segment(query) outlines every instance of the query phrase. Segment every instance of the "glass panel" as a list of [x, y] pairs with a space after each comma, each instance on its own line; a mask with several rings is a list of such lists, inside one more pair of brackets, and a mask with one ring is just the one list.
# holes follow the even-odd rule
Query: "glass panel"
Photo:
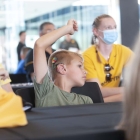
[[[1, 62], [6, 65], [6, 67], [10, 73], [14, 72], [17, 66], [17, 53], [16, 49], [19, 39], [18, 35], [20, 31], [26, 29], [26, 45], [29, 47], [33, 48], [35, 42], [38, 37], [39, 37], [39, 33], [38, 29], [41, 23], [48, 21], [52, 22], [55, 24], [56, 28], [58, 28], [66, 24], [68, 20], [72, 18], [77, 20], [79, 26], [79, 30], [72, 36], [78, 43], [80, 47], [81, 51], [83, 51], [91, 45], [92, 33], [92, 25], [93, 21], [98, 15], [105, 14], [110, 14], [115, 20], [116, 21], [119, 33], [119, 37], [117, 41], [117, 43], [121, 43], [120, 25], [119, 0], [99, 0], [95, 1], [91, 0], [71, 0], [59, 1], [59, 0], [51, 2], [52, 1], [35, 0], [37, 1], [23, 0], [22, 1], [16, 0], [7, 0], [5, 3], [3, 0], [3, 7], [1, 2], [0, 7], [0, 13], [3, 9], [5, 12], [5, 22], [4, 26], [0, 27], [0, 62]], [[58, 48], [61, 41], [65, 39], [62, 36], [53, 46], [53, 48], [57, 49]], [[35, 12], [32, 11], [33, 8]], [[57, 5], [56, 7], [53, 5]]]

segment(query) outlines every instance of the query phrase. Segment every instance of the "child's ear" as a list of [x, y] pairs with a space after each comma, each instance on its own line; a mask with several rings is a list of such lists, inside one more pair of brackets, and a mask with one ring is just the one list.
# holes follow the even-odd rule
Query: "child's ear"
[[67, 70], [66, 71], [66, 66], [64, 64], [61, 64], [57, 65], [57, 69], [56, 67], [57, 72], [63, 75], [65, 75]]

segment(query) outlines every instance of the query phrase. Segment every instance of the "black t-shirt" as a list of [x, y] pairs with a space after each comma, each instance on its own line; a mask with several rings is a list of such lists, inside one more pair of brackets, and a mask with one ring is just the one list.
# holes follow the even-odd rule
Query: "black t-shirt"
[[77, 48], [79, 50], [80, 49], [78, 44], [76, 40], [72, 39], [70, 40], [72, 41], [67, 42], [69, 41], [65, 40], [61, 42], [59, 47], [60, 49], [64, 49], [69, 50], [71, 48]]
[[[31, 49], [28, 53], [25, 59], [25, 69], [28, 75], [29, 74], [30, 74], [34, 72], [33, 63], [33, 49]], [[50, 56], [51, 55], [47, 52], [44, 54], [46, 54], [47, 62], [48, 60]], [[53, 52], [57, 50], [52, 49], [52, 53]]]
[[18, 62], [21, 60], [20, 55], [21, 50], [25, 45], [26, 47], [26, 45], [20, 42], [19, 43], [17, 47], [18, 60]]

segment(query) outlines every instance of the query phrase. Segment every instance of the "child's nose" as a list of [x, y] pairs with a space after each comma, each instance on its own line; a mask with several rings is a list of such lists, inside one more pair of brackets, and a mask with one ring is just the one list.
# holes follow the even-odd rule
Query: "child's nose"
[[84, 70], [84, 73], [87, 74], [87, 72], [88, 71]]

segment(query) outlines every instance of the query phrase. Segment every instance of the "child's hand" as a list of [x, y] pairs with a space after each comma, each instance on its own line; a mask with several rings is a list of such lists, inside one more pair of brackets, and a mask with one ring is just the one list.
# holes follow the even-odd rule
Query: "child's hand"
[[8, 78], [9, 78], [9, 76], [8, 72], [4, 69], [2, 69], [4, 68], [0, 69], [0, 80], [4, 80]]
[[70, 19], [67, 24], [67, 25], [71, 27], [70, 33], [68, 34], [73, 35], [75, 31], [78, 31], [78, 26], [76, 20], [72, 19]]

